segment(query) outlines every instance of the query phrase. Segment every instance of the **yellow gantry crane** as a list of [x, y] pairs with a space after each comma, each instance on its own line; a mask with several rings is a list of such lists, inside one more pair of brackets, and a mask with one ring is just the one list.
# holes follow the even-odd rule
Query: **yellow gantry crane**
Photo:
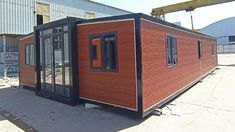
[[191, 16], [192, 30], [194, 29], [193, 25], [193, 21], [191, 11], [195, 11], [193, 10], [200, 7], [203, 7], [217, 4], [221, 4], [223, 3], [235, 1], [235, 0], [190, 0], [192, 1], [182, 2], [184, 3], [179, 3], [171, 5], [161, 7], [152, 9], [152, 13], [151, 11], [152, 16], [154, 16], [161, 19], [165, 19], [165, 14], [179, 11], [183, 11], [184, 10], [188, 12], [189, 11]]

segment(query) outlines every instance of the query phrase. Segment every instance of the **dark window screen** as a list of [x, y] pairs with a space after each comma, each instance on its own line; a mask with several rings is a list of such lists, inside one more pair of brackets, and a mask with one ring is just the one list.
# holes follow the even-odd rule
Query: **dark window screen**
[[92, 45], [92, 49], [91, 53], [92, 51], [92, 56], [93, 60], [97, 60], [97, 46], [96, 45]]
[[235, 42], [235, 36], [229, 36], [229, 42]]
[[202, 57], [202, 52], [203, 54], [202, 49], [203, 51], [202, 46], [202, 41], [198, 41], [198, 58], [201, 59]]
[[116, 70], [116, 57], [117, 59], [116, 52], [116, 39], [114, 35], [113, 36], [109, 36], [104, 38], [104, 50], [105, 62], [104, 60], [105, 64], [104, 67], [106, 70]]
[[35, 59], [34, 56], [35, 58], [34, 52], [35, 54], [34, 49], [34, 44], [27, 44], [25, 47], [25, 64], [30, 65], [34, 65], [35, 63]]
[[166, 53], [167, 59], [167, 66], [176, 66], [174, 65], [178, 64], [178, 58], [177, 45], [177, 41], [176, 37], [168, 36], [167, 37], [166, 47], [167, 55]]
[[43, 15], [41, 15], [37, 14], [37, 25], [39, 25], [43, 24]]

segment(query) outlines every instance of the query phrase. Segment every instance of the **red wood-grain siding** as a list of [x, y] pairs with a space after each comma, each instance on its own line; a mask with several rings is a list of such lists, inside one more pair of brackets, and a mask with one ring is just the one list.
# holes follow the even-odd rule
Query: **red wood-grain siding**
[[35, 87], [35, 76], [34, 71], [35, 67], [31, 65], [26, 65], [25, 62], [25, 46], [28, 44], [32, 44], [36, 43], [34, 41], [34, 36], [26, 36], [26, 37], [20, 40], [19, 45], [20, 62], [20, 67], [19, 65], [20, 73], [19, 79], [20, 85], [30, 86], [31, 87]]
[[[128, 21], [108, 22], [84, 25], [79, 25], [77, 29], [78, 33], [78, 49], [79, 79], [79, 91], [80, 97], [111, 104], [132, 109], [137, 109], [136, 94], [136, 80], [135, 55], [134, 24], [134, 20], [126, 20]], [[88, 36], [96, 34], [105, 33], [108, 32], [117, 32], [118, 52], [118, 72], [106, 72], [90, 70], [89, 67], [90, 62], [89, 61], [89, 41]]]
[[[143, 106], [145, 110], [158, 103], [196, 79], [198, 79], [201, 75], [201, 71], [203, 75], [204, 74], [217, 66], [217, 53], [212, 57], [212, 43], [216, 44], [215, 40], [204, 37], [197, 35], [186, 33], [182, 31], [177, 30], [150, 22], [142, 19], [141, 22], [142, 56], [142, 67], [143, 89]], [[177, 37], [178, 59], [178, 63], [175, 67], [171, 67], [167, 68], [166, 59], [166, 34], [172, 35]], [[198, 49], [197, 44], [198, 40], [203, 40], [203, 56], [202, 60], [198, 59]], [[200, 65], [200, 60], [201, 62], [201, 68]]]

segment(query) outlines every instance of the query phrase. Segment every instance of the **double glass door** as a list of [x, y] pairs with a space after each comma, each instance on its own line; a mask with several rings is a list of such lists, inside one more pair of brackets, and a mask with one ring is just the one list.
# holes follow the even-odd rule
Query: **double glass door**
[[63, 33], [58, 33], [42, 36], [40, 40], [40, 56], [41, 72], [40, 70], [41, 78], [41, 86], [40, 90], [43, 92], [54, 95], [65, 97], [70, 97], [70, 90], [71, 86], [70, 77], [70, 63], [69, 50], [68, 37], [68, 33], [67, 33], [61, 32]]

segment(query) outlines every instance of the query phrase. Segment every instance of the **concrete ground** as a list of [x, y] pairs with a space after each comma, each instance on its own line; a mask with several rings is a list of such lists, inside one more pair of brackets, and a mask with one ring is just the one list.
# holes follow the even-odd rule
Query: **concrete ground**
[[[135, 119], [125, 114], [108, 109], [101, 108], [88, 108], [86, 109], [80, 105], [74, 107], [39, 97], [34, 95], [33, 91], [26, 90], [19, 87], [0, 86], [0, 131], [22, 131], [20, 130], [51, 132], [65, 131], [69, 132], [73, 132], [77, 131], [82, 132], [98, 131], [102, 132], [119, 131], [125, 131], [130, 132], [134, 131], [141, 132], [149, 131], [168, 132], [213, 132], [234, 132], [235, 128], [235, 54], [224, 54], [219, 56], [219, 69], [205, 78], [179, 97], [167, 105], [162, 109], [163, 113], [161, 116], [152, 115], [142, 120]], [[10, 85], [17, 85], [16, 81]], [[17, 125], [15, 127], [10, 121]]]

